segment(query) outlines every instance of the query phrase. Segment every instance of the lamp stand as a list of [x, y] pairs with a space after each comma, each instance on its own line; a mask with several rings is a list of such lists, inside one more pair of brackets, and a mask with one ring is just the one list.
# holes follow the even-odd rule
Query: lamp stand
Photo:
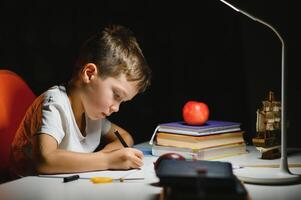
[[285, 44], [283, 39], [273, 26], [266, 22], [257, 18], [250, 14], [236, 7], [224, 0], [219, 0], [223, 3], [230, 7], [236, 11], [241, 13], [255, 21], [256, 21], [270, 28], [277, 36], [280, 40], [282, 45], [282, 52], [281, 75], [281, 153], [280, 168], [275, 169], [269, 168], [262, 168], [258, 169], [250, 168], [237, 169], [235, 172], [236, 176], [241, 180], [248, 183], [263, 184], [284, 184], [293, 183], [301, 180], [301, 176], [299, 175], [292, 174], [288, 168], [286, 140], [286, 128], [287, 130], [286, 123], [286, 79], [285, 56]]

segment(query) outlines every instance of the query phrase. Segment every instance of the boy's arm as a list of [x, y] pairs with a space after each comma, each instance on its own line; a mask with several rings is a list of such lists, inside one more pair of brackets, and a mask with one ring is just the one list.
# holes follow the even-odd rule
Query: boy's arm
[[116, 131], [114, 130], [118, 130], [118, 131], [123, 139], [124, 139], [128, 146], [131, 147], [134, 143], [132, 136], [125, 130], [122, 128], [113, 123], [109, 131], [105, 136], [105, 139], [108, 144], [102, 149], [102, 152], [108, 152], [123, 148], [123, 146], [116, 136], [114, 132]]
[[37, 173], [42, 174], [67, 173], [72, 173], [98, 170], [115, 169], [125, 169], [136, 168], [141, 167], [143, 163], [142, 159], [144, 155], [139, 151], [135, 149], [128, 148], [124, 148], [113, 152], [103, 152], [101, 151], [93, 153], [81, 153], [58, 149], [58, 145], [56, 140], [51, 136], [47, 134], [40, 134], [33, 137], [33, 155]]

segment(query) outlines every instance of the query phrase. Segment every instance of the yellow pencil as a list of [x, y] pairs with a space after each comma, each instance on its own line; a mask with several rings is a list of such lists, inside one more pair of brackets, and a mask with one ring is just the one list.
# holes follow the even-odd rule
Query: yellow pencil
[[110, 183], [116, 181], [120, 182], [124, 182], [126, 180], [141, 180], [145, 178], [122, 178], [124, 177], [119, 178], [103, 177], [93, 177], [89, 179], [91, 180], [90, 181], [96, 184], [101, 183]]

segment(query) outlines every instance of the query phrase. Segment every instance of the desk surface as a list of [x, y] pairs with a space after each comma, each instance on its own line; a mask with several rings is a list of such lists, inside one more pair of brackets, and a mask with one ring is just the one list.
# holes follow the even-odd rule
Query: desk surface
[[[61, 178], [56, 178], [34, 177], [35, 176], [26, 177], [0, 185], [0, 198], [4, 200], [15, 200], [24, 199], [28, 200], [37, 199], [41, 200], [66, 199], [79, 200], [86, 199], [104, 199], [108, 200], [113, 199], [131, 199], [158, 199], [160, 193], [162, 188], [152, 185], [153, 183], [157, 183], [158, 179], [155, 174], [153, 168], [153, 163], [158, 157], [148, 156], [146, 155], [144, 159], [144, 164], [143, 168], [145, 175], [145, 179], [125, 182], [122, 183], [94, 184], [87, 180], [82, 179], [67, 183], [63, 183]], [[282, 185], [268, 186], [245, 184], [246, 187], [252, 200], [263, 199], [267, 200], [300, 199], [301, 195], [301, 183], [290, 185]], [[279, 160], [261, 160], [259, 154], [254, 147], [248, 147], [250, 153], [233, 157], [224, 158], [218, 160], [229, 161], [234, 165], [247, 164], [266, 164], [279, 163]], [[288, 162], [301, 162], [301, 151], [297, 152], [298, 153], [289, 154]], [[301, 174], [301, 168], [295, 168], [290, 170], [294, 173]], [[146, 143], [135, 146], [138, 148], [144, 148], [148, 145]], [[235, 169], [234, 172], [240, 169]]]

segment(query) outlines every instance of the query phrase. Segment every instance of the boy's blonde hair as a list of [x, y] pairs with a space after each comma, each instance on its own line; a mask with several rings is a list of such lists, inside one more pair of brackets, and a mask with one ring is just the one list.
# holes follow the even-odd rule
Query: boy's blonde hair
[[125, 74], [128, 81], [138, 81], [138, 91], [143, 92], [150, 84], [151, 75], [151, 71], [145, 59], [136, 39], [133, 34], [130, 30], [122, 26], [118, 25], [109, 25], [100, 32], [94, 35], [89, 39], [85, 42], [80, 51], [79, 56], [77, 60], [74, 75], [77, 75], [83, 66], [88, 63], [94, 63], [97, 67], [101, 78], [113, 77], [117, 77], [122, 74]]

